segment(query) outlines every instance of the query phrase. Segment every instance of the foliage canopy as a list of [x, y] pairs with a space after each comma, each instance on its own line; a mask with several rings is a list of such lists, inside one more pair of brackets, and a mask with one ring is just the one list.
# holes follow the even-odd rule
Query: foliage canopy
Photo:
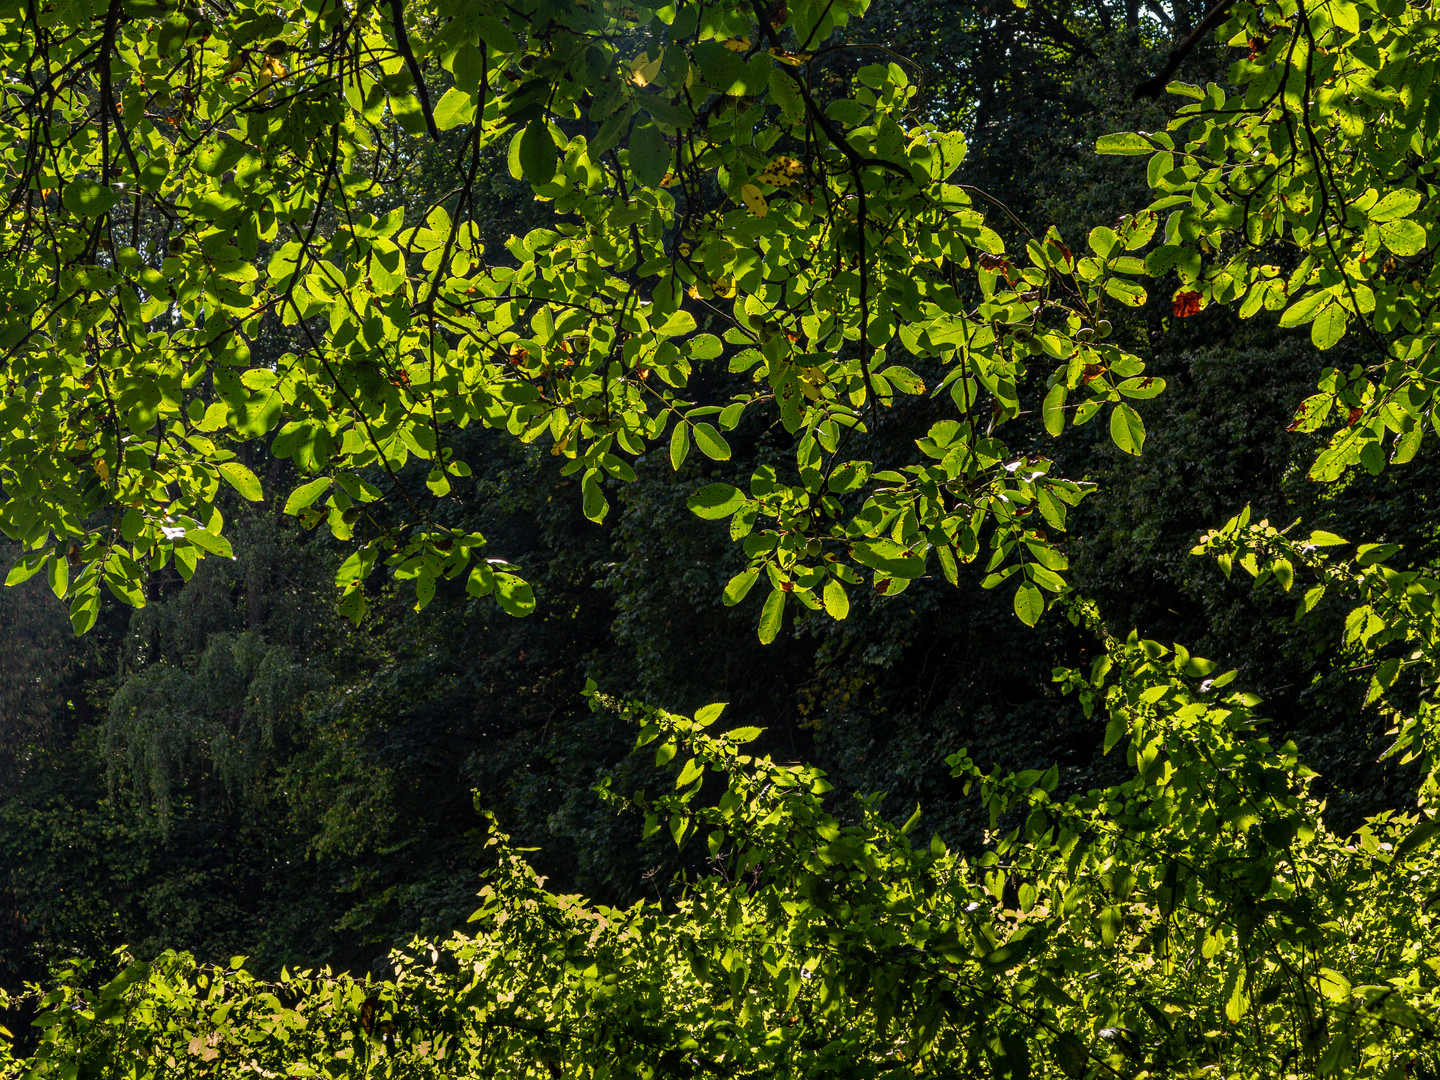
[[[803, 4], [762, 14], [743, 4], [638, 11], [622, 5], [450, 9], [345, 6], [241, 7], [219, 19], [114, 3], [104, 14], [58, 6], [35, 21], [19, 8], [6, 21], [8, 64], [25, 75], [6, 88], [9, 230], [4, 246], [11, 387], [4, 404], [7, 530], [28, 548], [12, 579], [46, 570], [81, 632], [94, 624], [102, 582], [126, 603], [142, 604], [145, 570], [231, 553], [215, 503], [222, 483], [257, 501], [266, 491], [234, 446], [256, 438], [311, 477], [288, 494], [285, 509], [360, 545], [338, 574], [344, 614], [360, 619], [366, 578], [381, 558], [428, 603], [437, 578], [467, 574], [469, 589], [523, 615], [534, 599], [512, 566], [480, 556], [482, 535], [443, 527], [434, 507], [410, 497], [396, 475], [413, 457], [427, 464], [429, 491], [440, 500], [471, 466], [455, 457], [446, 432], [479, 422], [527, 441], [547, 437], [579, 480], [586, 516], [607, 515], [606, 482], [635, 477], [625, 458], [661, 444], [677, 469], [693, 449], [720, 460], [747, 410], [764, 409], [794, 438], [794, 467], [759, 470], [748, 487], [702, 486], [690, 503], [703, 518], [725, 518], [751, 561], [725, 594], [737, 603], [763, 574], [769, 587], [759, 634], [772, 640], [791, 601], [843, 618], [864, 570], [886, 595], [922, 575], [932, 555], [947, 576], [988, 550], [991, 586], [1010, 581], [1020, 617], [1032, 625], [1064, 584], [1065, 559], [1052, 539], [1087, 488], [1002, 436], [1006, 422], [1041, 407], [1051, 434], [1105, 412], [1117, 446], [1139, 454], [1144, 426], [1128, 401], [1161, 392], [1139, 359], [1107, 342], [1106, 306], [1142, 304], [1139, 257], [1157, 219], [1146, 213], [1094, 234], [1078, 259], [1055, 233], [1026, 243], [1027, 267], [1012, 261], [979, 208], [995, 200], [950, 179], [965, 151], [964, 139], [913, 116], [913, 89], [899, 64], [868, 64], [830, 101], [812, 83], [832, 49], [814, 51], [859, 10], [853, 3]], [[554, 210], [553, 223], [488, 251], [476, 223], [476, 170], [498, 153]], [[385, 183], [416, 160], [406, 132], [443, 138], [455, 185], [428, 207], [386, 207]], [[949, 401], [922, 439], [891, 461], [858, 457], [883, 413], [924, 394]], [[749, 389], [718, 398], [705, 372], [749, 373]], [[374, 502], [403, 502], [400, 527], [374, 520]]]
[[[1054, 676], [1106, 720], [1105, 749], [1123, 748], [1132, 776], [1086, 794], [1060, 794], [1055, 770], [985, 774], [962, 751], [948, 761], [991, 812], [986, 850], [963, 856], [887, 821], [871, 799], [847, 822], [826, 807], [823, 775], [743, 753], [756, 728], [711, 734], [720, 705], [687, 718], [591, 695], [595, 706], [634, 718], [667, 778], [663, 795], [610, 796], [669, 833], [688, 862], [681, 899], [617, 910], [550, 893], [499, 833], [476, 933], [397, 956], [389, 982], [307, 973], [270, 984], [169, 953], [90, 993], [82, 964], [45, 997], [39, 1050], [16, 1067], [39, 1077], [194, 1070], [205, 1075], [856, 1075], [901, 1071], [942, 1075], [1405, 1075], [1436, 1064], [1434, 732], [1437, 580], [1393, 565], [1395, 545], [1361, 543], [1350, 560], [1325, 555], [1346, 541], [1235, 517], [1196, 549], [1285, 592], [1302, 582], [1301, 617], [1329, 593], [1352, 603], [1343, 643], [1394, 727], [1393, 756], [1419, 764], [1418, 813], [1380, 815], [1349, 839], [1328, 831], [1298, 751], [1256, 735], [1260, 701], [1181, 645], [1112, 636], [1067, 585], [1059, 534], [1090, 484], [1062, 476], [1034, 440], [1103, 415], [1115, 446], [1138, 456], [1146, 431], [1133, 402], [1165, 390], [1115, 338], [1109, 314], [1146, 303], [1141, 278], [1177, 273], [1176, 319], [1220, 303], [1305, 326], [1322, 352], [1354, 330], [1363, 360], [1323, 372], [1295, 427], [1337, 429], [1310, 474], [1325, 484], [1414, 459], [1436, 414], [1433, 331], [1434, 13], [1404, 2], [1232, 5], [1221, 37], [1249, 49], [1224, 87], [1170, 86], [1187, 104], [1164, 132], [1106, 135], [1100, 152], [1146, 156], [1155, 201], [1070, 247], [1056, 231], [1029, 237], [994, 196], [954, 181], [965, 140], [917, 115], [901, 64], [865, 64], [845, 86], [821, 77], [862, 2], [763, 4], [240, 4], [223, 12], [79, 0], [3, 11], [5, 390], [0, 409], [3, 528], [26, 547], [9, 580], [46, 571], [81, 633], [96, 623], [101, 587], [143, 605], [146, 571], [231, 554], [217, 500], [222, 483], [254, 502], [268, 497], [246, 443], [257, 439], [303, 474], [285, 509], [357, 546], [338, 573], [344, 614], [363, 616], [366, 579], [382, 559], [427, 604], [444, 576], [520, 615], [535, 603], [518, 570], [437, 512], [464, 463], [452, 433], [475, 423], [551, 444], [594, 521], [607, 515], [606, 487], [652, 447], [724, 461], [743, 418], [763, 412], [789, 439], [785, 465], [693, 492], [691, 510], [728, 526], [750, 561], [724, 592], [736, 604], [765, 577], [759, 637], [773, 641], [791, 602], [844, 619], [855, 585], [893, 596], [936, 564], [950, 580], [979, 557], [1028, 625], [1057, 603], [1101, 645], [1093, 665]], [[489, 250], [477, 222], [476, 175], [500, 158], [554, 214], [548, 225]], [[412, 167], [427, 138], [453, 156], [454, 188], [424, 208], [386, 205], [387, 180]], [[419, 460], [436, 505], [414, 499], [398, 474]], [[874, 436], [885, 423], [915, 428], [902, 453]]]

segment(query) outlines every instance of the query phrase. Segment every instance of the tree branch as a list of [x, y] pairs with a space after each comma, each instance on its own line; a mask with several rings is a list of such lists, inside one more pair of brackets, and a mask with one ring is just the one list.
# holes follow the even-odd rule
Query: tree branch
[[1152, 78], [1136, 86], [1132, 94], [1135, 99], [1145, 98], [1158, 99], [1163, 93], [1169, 81], [1184, 60], [1206, 36], [1220, 24], [1228, 14], [1233, 0], [1218, 0], [1203, 17], [1190, 34], [1172, 49], [1162, 69]]
[[1093, 58], [1096, 54], [1081, 38], [1067, 27], [1062, 19], [1049, 12], [1039, 3], [1032, 1], [1030, 11], [1043, 32], [1047, 32], [1053, 40], [1070, 46], [1077, 54]]
[[402, 0], [389, 0], [397, 48], [405, 60], [415, 85], [418, 98], [429, 134], [436, 142], [440, 141], [440, 134], [435, 124], [426, 86], [423, 79], [421, 70], [410, 45], [405, 25]]

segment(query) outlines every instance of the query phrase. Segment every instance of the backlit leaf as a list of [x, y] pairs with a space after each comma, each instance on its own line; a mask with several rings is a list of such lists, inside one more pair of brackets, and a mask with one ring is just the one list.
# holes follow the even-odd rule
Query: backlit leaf
[[1145, 428], [1139, 415], [1130, 405], [1119, 403], [1112, 408], [1110, 419], [1110, 432], [1113, 441], [1118, 448], [1127, 453], [1138, 456], [1142, 450], [1145, 437]]

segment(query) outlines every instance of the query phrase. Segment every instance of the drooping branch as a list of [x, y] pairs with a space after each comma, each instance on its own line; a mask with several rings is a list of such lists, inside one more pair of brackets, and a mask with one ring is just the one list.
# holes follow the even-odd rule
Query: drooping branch
[[416, 91], [429, 135], [436, 141], [440, 141], [440, 134], [435, 124], [426, 86], [422, 76], [422, 72], [411, 47], [405, 26], [403, 5], [402, 0], [390, 0], [390, 4], [397, 48], [405, 60], [416, 87]]
[[1172, 49], [1160, 71], [1152, 78], [1136, 86], [1133, 92], [1134, 99], [1146, 98], [1158, 100], [1171, 78], [1184, 60], [1228, 15], [1233, 0], [1218, 0], [1188, 35]]

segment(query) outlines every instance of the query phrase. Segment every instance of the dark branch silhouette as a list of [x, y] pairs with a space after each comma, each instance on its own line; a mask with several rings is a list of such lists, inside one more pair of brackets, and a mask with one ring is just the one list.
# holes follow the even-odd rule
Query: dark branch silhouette
[[1218, 0], [1188, 35], [1172, 49], [1162, 69], [1153, 77], [1135, 87], [1133, 94], [1135, 99], [1145, 98], [1156, 99], [1162, 95], [1171, 78], [1184, 60], [1208, 34], [1214, 30], [1227, 16], [1233, 0]]
[[440, 135], [434, 120], [427, 90], [420, 67], [412, 50], [405, 26], [402, 0], [390, 0], [397, 48], [405, 60], [416, 87], [416, 91], [428, 132], [433, 140], [440, 141]]

